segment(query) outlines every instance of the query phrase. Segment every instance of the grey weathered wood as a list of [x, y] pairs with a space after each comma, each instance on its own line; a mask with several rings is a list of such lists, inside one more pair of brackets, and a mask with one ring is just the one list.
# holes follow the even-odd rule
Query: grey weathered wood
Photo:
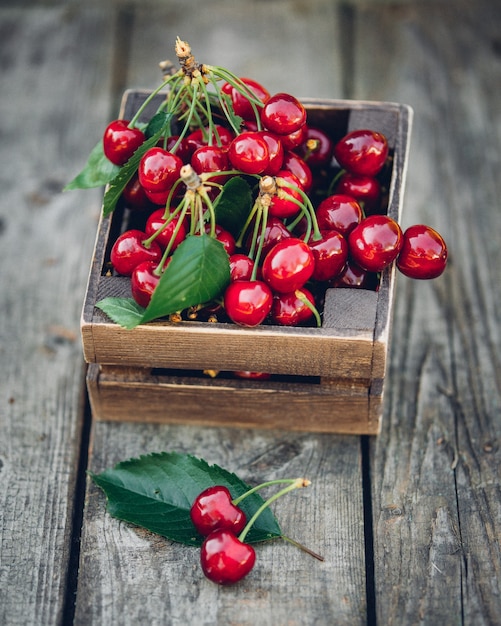
[[296, 620], [300, 624], [326, 623], [332, 618], [336, 624], [365, 624], [365, 578], [361, 491], [357, 438], [288, 433], [281, 431], [241, 431], [237, 429], [206, 429], [194, 427], [95, 423], [92, 450], [92, 470], [98, 472], [124, 459], [153, 451], [172, 450], [193, 454], [233, 471], [252, 484], [273, 478], [305, 475], [312, 480], [312, 486], [279, 499], [273, 509], [285, 534], [322, 553], [326, 561], [320, 562], [281, 541], [256, 546], [258, 563], [250, 576], [236, 586], [220, 589], [201, 575], [197, 549], [176, 544], [113, 519], [104, 512], [104, 495], [93, 485], [89, 485], [80, 570], [76, 624], [84, 626], [90, 624], [243, 624], [276, 625]]
[[499, 147], [501, 66], [499, 56], [500, 3], [485, 2], [406, 6], [400, 8], [363, 6], [354, 10], [356, 45], [353, 97], [390, 97], [413, 104], [415, 115], [404, 224], [424, 222], [436, 227], [446, 237], [450, 248], [450, 265], [444, 277], [425, 285], [402, 278], [398, 283], [387, 411], [383, 421], [383, 433], [373, 444], [372, 465], [377, 611], [380, 624], [446, 623], [497, 624], [501, 613], [500, 490], [501, 461], [499, 448], [501, 403], [500, 396], [500, 281], [501, 259], [497, 233], [501, 232], [499, 168], [501, 164]]
[[0, 283], [0, 624], [61, 624], [68, 581], [68, 566], [73, 530], [73, 507], [80, 449], [84, 372], [79, 335], [81, 302], [96, 226], [97, 193], [62, 195], [60, 190], [81, 167], [82, 152], [93, 146], [87, 129], [101, 124], [107, 113], [106, 62], [112, 49], [105, 33], [111, 23], [104, 10], [70, 13], [63, 7], [27, 10], [0, 8], [0, 177], [2, 190], [0, 204], [0, 245], [3, 258]]

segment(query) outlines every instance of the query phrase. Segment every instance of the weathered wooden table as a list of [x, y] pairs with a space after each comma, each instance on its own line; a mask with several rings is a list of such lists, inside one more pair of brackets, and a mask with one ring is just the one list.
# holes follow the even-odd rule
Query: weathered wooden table
[[[10, 625], [351, 624], [501, 624], [501, 396], [500, 392], [501, 228], [501, 2], [492, 0], [411, 2], [304, 0], [94, 2], [0, 1], [0, 237], [2, 256], [0, 279], [0, 624]], [[301, 96], [382, 100], [410, 104], [415, 112], [403, 224], [427, 222], [444, 234], [450, 246], [450, 267], [440, 279], [423, 283], [399, 277], [382, 434], [366, 437], [126, 423], [94, 423], [86, 405], [79, 327], [81, 309], [100, 207], [100, 192], [60, 192], [79, 169], [106, 122], [115, 115], [124, 88], [152, 88], [158, 83], [157, 62], [172, 56], [171, 47], [177, 35], [191, 42], [198, 57], [260, 80], [273, 91], [289, 91]], [[306, 474], [314, 484], [273, 508], [285, 531], [325, 555], [323, 564], [279, 541], [259, 546], [258, 567], [237, 587], [218, 588], [200, 575], [197, 552], [116, 520], [106, 514], [104, 496], [86, 477], [86, 470], [100, 471], [130, 457], [164, 449], [191, 453], [230, 469], [249, 482]]]

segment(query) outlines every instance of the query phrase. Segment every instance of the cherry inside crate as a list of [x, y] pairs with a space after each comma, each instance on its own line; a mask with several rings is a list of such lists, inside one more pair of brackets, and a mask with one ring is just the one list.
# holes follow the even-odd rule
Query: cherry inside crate
[[[202, 321], [153, 322], [128, 330], [111, 322], [94, 304], [107, 296], [130, 296], [130, 278], [108, 275], [110, 249], [117, 235], [131, 225], [131, 213], [119, 208], [100, 221], [82, 317], [81, 327], [84, 355], [88, 366], [87, 385], [92, 410], [95, 420], [155, 422], [278, 429], [339, 433], [377, 434], [381, 426], [385, 377], [389, 347], [395, 276], [394, 265], [383, 270], [378, 290], [347, 288], [328, 289], [325, 298], [322, 327], [287, 327], [266, 325], [248, 328], [229, 323], [210, 323]], [[308, 113], [308, 123], [326, 130], [335, 141], [356, 128], [368, 128], [384, 133], [388, 140], [392, 162], [388, 191], [388, 214], [400, 222], [413, 111], [408, 106], [396, 103], [302, 99]], [[127, 91], [124, 96], [120, 116], [129, 120], [149, 94], [143, 91]], [[268, 372], [270, 379], [239, 379], [227, 374], [234, 371]], [[157, 107], [159, 100], [154, 100], [145, 112], [146, 120]], [[215, 378], [203, 372], [220, 372]]]

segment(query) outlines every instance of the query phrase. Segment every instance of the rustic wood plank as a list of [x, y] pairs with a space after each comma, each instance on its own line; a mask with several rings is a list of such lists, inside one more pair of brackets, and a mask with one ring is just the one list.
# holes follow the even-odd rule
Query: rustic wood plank
[[238, 585], [222, 589], [205, 579], [199, 568], [198, 551], [172, 542], [114, 519], [104, 513], [104, 496], [95, 486], [89, 485], [82, 551], [76, 625], [124, 623], [175, 624], [252, 624], [269, 625], [291, 623], [311, 624], [318, 623], [365, 624], [363, 528], [360, 518], [361, 496], [357, 438], [254, 430], [225, 429], [184, 426], [109, 424], [95, 423], [92, 452], [92, 471], [99, 472], [123, 459], [154, 451], [173, 450], [194, 454], [233, 471], [252, 484], [267, 479], [307, 474], [313, 485], [277, 502], [273, 509], [285, 532], [323, 554], [325, 560], [322, 564], [282, 541], [257, 545], [257, 565], [251, 574]]
[[[501, 10], [499, 3], [482, 2], [474, 3], [417, 3], [404, 7], [354, 6], [356, 44], [353, 97], [389, 98], [412, 103], [415, 113], [404, 224], [426, 222], [439, 229], [450, 243], [450, 265], [445, 275], [429, 285], [398, 279], [387, 413], [383, 420], [383, 433], [373, 444], [372, 466], [375, 539], [375, 567], [378, 621], [383, 624], [446, 623], [492, 624], [498, 622], [501, 613], [500, 492], [501, 457], [499, 448], [501, 403], [499, 310], [501, 257], [496, 233], [500, 232], [499, 131], [500, 126], [499, 89], [501, 78], [499, 55], [499, 29]], [[381, 46], [381, 31], [386, 45]]]
[[30, 10], [0, 9], [0, 114], [1, 124], [0, 163], [2, 198], [0, 205], [0, 237], [3, 261], [0, 276], [0, 477], [0, 623], [5, 624], [62, 624], [65, 604], [82, 421], [83, 364], [79, 334], [79, 320], [89, 258], [95, 234], [98, 193], [63, 195], [61, 189], [81, 167], [82, 153], [93, 146], [88, 129], [96, 127], [107, 113], [106, 76], [110, 52], [108, 12], [96, 8], [82, 14], [57, 7]]
[[[105, 512], [103, 495], [89, 484], [84, 525], [76, 617], [76, 624], [128, 623], [175, 624], [196, 623], [283, 624], [298, 619], [302, 623], [365, 624], [366, 608], [361, 462], [359, 438], [247, 429], [203, 428], [198, 426], [118, 423], [94, 423], [91, 469], [98, 472], [125, 458], [153, 451], [176, 449], [198, 455], [233, 470], [254, 483], [265, 477], [308, 472], [315, 489], [282, 501], [275, 513], [298, 539], [325, 553], [325, 563], [317, 563], [289, 546], [276, 543], [259, 547], [259, 566], [251, 577], [235, 588], [219, 589], [201, 577], [195, 552], [111, 519]], [[305, 88], [307, 96], [336, 97], [340, 89], [340, 62], [337, 10], [332, 2], [300, 3], [264, 3], [254, 0], [243, 5], [212, 0], [205, 3], [201, 12], [199, 3], [191, 0], [181, 5], [165, 1], [152, 18], [147, 6], [138, 4], [133, 8], [131, 45], [126, 87], [150, 88], [158, 83], [157, 62], [172, 55], [170, 47], [178, 34], [191, 42], [198, 57], [228, 66], [236, 72], [251, 75], [266, 82], [272, 90]], [[317, 34], [307, 46], [296, 46], [306, 26]], [[322, 52], [328, 79], [309, 69], [317, 63]], [[283, 72], [282, 58], [296, 71]], [[207, 16], [221, 16], [208, 27]]]

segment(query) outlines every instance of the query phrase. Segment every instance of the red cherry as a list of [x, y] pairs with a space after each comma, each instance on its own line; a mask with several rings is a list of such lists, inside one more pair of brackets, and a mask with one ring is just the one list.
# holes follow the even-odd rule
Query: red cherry
[[304, 107], [300, 101], [290, 94], [283, 93], [279, 93], [270, 97], [265, 104], [261, 112], [261, 121], [265, 128], [280, 135], [287, 135], [300, 129], [306, 122], [307, 113]]
[[276, 177], [276, 182], [278, 190], [277, 195], [273, 196], [269, 208], [269, 215], [283, 219], [294, 216], [301, 210], [298, 204], [303, 202], [301, 195], [295, 188], [302, 189], [301, 183], [293, 173], [287, 170], [280, 170]]
[[134, 268], [140, 263], [144, 261], [150, 261], [159, 262], [162, 256], [162, 252], [160, 247], [156, 242], [152, 242], [150, 246], [146, 247], [143, 242], [148, 238], [143, 231], [132, 229], [123, 233], [117, 239], [113, 245], [110, 255], [110, 259], [113, 266], [118, 273], [122, 275], [130, 276]]
[[311, 169], [303, 159], [295, 153], [290, 151], [287, 151], [284, 156], [283, 163], [283, 169], [289, 171], [296, 176], [304, 192], [308, 194], [312, 188], [313, 182], [313, 177]]
[[373, 130], [363, 129], [351, 131], [335, 144], [334, 155], [340, 166], [345, 169], [356, 175], [374, 177], [380, 172], [386, 161], [389, 150], [386, 138], [383, 134]]
[[180, 217], [176, 216], [171, 219], [164, 209], [157, 209], [151, 213], [147, 220], [145, 228], [145, 232], [148, 238], [160, 230], [161, 232], [155, 237], [155, 241], [164, 248], [169, 246], [171, 254], [186, 237], [187, 233], [187, 229], [185, 223], [181, 223], [174, 238], [175, 231], [178, 226]]
[[[236, 249], [236, 244], [235, 239], [231, 233], [219, 225], [216, 224], [215, 231], [216, 235], [216, 239], [222, 243], [228, 255], [234, 254]], [[206, 233], [210, 233], [211, 227], [208, 223], [205, 226]]]
[[309, 241], [309, 246], [315, 258], [315, 266], [312, 279], [320, 281], [332, 280], [342, 272], [346, 264], [348, 256], [348, 245], [346, 240], [340, 232], [335, 230], [320, 230], [322, 237], [318, 240], [314, 240], [312, 236]]
[[277, 324], [289, 326], [297, 326], [309, 320], [313, 315], [313, 311], [302, 299], [297, 296], [299, 292], [304, 299], [308, 299], [314, 307], [315, 303], [314, 297], [310, 291], [303, 287], [294, 292], [282, 294], [278, 293], [274, 295], [273, 304], [271, 314], [272, 320]]
[[273, 297], [271, 290], [266, 283], [257, 280], [253, 281], [239, 280], [230, 283], [225, 292], [224, 297], [224, 307], [227, 314], [232, 321], [240, 325], [252, 327], [260, 324], [265, 320], [271, 309]]
[[403, 236], [403, 245], [397, 260], [397, 268], [405, 275], [411, 278], [418, 279], [432, 279], [441, 275], [446, 267], [448, 253], [446, 243], [440, 234], [431, 227], [424, 225], [413, 225], [405, 230]]
[[269, 157], [269, 163], [266, 169], [263, 173], [267, 175], [274, 176], [281, 170], [284, 157], [284, 150], [281, 138], [270, 131], [263, 130], [257, 132], [265, 141], [268, 147]]
[[329, 164], [332, 158], [334, 144], [329, 136], [322, 130], [315, 127], [307, 126], [303, 140], [297, 151], [300, 156], [305, 160], [310, 167], [321, 167]]
[[[230, 163], [228, 158], [227, 149], [216, 145], [208, 146], [202, 146], [196, 149], [191, 158], [191, 165], [197, 174], [215, 172], [222, 172], [230, 169]], [[219, 176], [212, 176], [209, 181], [223, 184], [227, 181], [228, 176], [223, 174]]]
[[[178, 144], [176, 149], [173, 153], [181, 159], [185, 163], [189, 163], [193, 153], [193, 149], [188, 142], [186, 138], [182, 138], [179, 142], [179, 135], [173, 135], [169, 137], [168, 136], [165, 147], [167, 151], [172, 152], [172, 151], [176, 144]], [[163, 147], [163, 140], [162, 145]]]
[[378, 180], [372, 177], [357, 175], [345, 172], [339, 179], [336, 185], [335, 191], [339, 194], [349, 195], [356, 199], [363, 207], [365, 215], [377, 213], [381, 210], [381, 186]]
[[[254, 120], [256, 116], [253, 108], [248, 99], [244, 94], [245, 89], [238, 90], [227, 82], [222, 88], [223, 92], [227, 93], [231, 98], [235, 114], [240, 116], [245, 120]], [[252, 79], [244, 77], [240, 79], [247, 87], [255, 98], [263, 103], [264, 103], [269, 99], [270, 95], [268, 91], [259, 83]], [[256, 107], [258, 114], [260, 109], [257, 105]]]
[[[277, 217], [269, 216], [267, 221], [261, 255], [264, 257], [275, 244], [284, 239], [290, 238], [291, 234], [282, 220]], [[261, 240], [261, 235], [258, 235], [257, 244], [259, 244]], [[247, 243], [249, 248], [249, 240]]]
[[314, 269], [315, 263], [313, 254], [308, 245], [300, 239], [291, 237], [283, 240], [276, 244], [268, 253], [263, 261], [262, 270], [263, 279], [275, 291], [281, 293], [293, 292], [303, 286], [312, 276]]
[[342, 288], [353, 288], [374, 289], [379, 282], [377, 274], [368, 271], [362, 268], [353, 261], [352, 259], [348, 258], [347, 264], [339, 276], [329, 283], [331, 287]]
[[186, 136], [186, 143], [188, 148], [193, 152], [200, 147], [207, 145], [213, 145], [226, 146], [230, 144], [234, 136], [229, 129], [220, 125], [215, 125], [210, 132], [208, 128], [198, 128]]
[[268, 168], [270, 159], [268, 147], [267, 143], [259, 132], [248, 131], [244, 131], [234, 138], [229, 147], [228, 154], [229, 159], [233, 167], [247, 174], [261, 174]]
[[126, 163], [129, 159], [145, 140], [145, 135], [139, 128], [129, 128], [129, 121], [125, 120], [114, 120], [106, 127], [103, 137], [103, 150], [106, 157], [113, 163], [120, 166]]
[[403, 237], [401, 229], [398, 223], [387, 215], [372, 215], [362, 220], [360, 224], [352, 230], [348, 238], [350, 252], [355, 262], [365, 269], [372, 272], [379, 272], [392, 263], [400, 252], [403, 244]]
[[230, 281], [241, 280], [250, 280], [254, 266], [254, 261], [248, 256], [242, 253], [236, 253], [229, 256], [230, 272]]
[[249, 574], [255, 563], [256, 556], [254, 548], [250, 545], [242, 542], [230, 531], [222, 529], [213, 532], [203, 542], [200, 555], [202, 569], [206, 577], [217, 584], [225, 585], [234, 584]]
[[346, 236], [361, 222], [363, 215], [362, 210], [359, 204], [353, 197], [342, 194], [334, 194], [324, 199], [319, 205], [316, 210], [316, 216], [318, 225], [320, 229], [332, 229], [337, 230]]
[[133, 210], [140, 211], [145, 211], [152, 208], [151, 202], [147, 196], [144, 189], [140, 184], [137, 173], [135, 173], [122, 192], [122, 197], [127, 207]]
[[139, 181], [145, 190], [154, 194], [158, 194], [163, 193], [171, 189], [174, 184], [180, 177], [180, 171], [183, 164], [182, 160], [177, 156], [160, 147], [153, 147], [146, 151], [140, 161], [138, 171]]
[[145, 308], [148, 306], [152, 295], [161, 277], [157, 275], [153, 272], [158, 266], [158, 262], [148, 261], [144, 261], [133, 269], [131, 276], [131, 290], [133, 299], [141, 306]]
[[264, 372], [242, 371], [234, 371], [233, 374], [235, 377], [248, 380], [269, 380], [272, 374]]
[[196, 529], [201, 535], [206, 536], [215, 530], [220, 529], [230, 530], [236, 534], [240, 533], [246, 525], [246, 517], [242, 510], [232, 503], [232, 497], [230, 491], [224, 486], [214, 486], [206, 489], [197, 496], [190, 509], [190, 517]]
[[281, 135], [282, 142], [285, 150], [292, 151], [299, 147], [305, 140], [306, 134], [306, 124], [300, 127], [300, 128], [293, 132], [285, 135]]

